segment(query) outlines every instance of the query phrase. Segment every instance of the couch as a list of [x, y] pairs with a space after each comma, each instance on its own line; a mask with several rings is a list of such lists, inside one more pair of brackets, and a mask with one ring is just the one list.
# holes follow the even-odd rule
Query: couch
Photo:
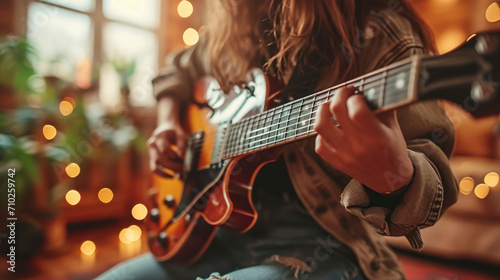
[[[450, 207], [433, 227], [426, 228], [421, 231], [425, 247], [418, 253], [422, 254], [456, 260], [473, 260], [500, 266], [500, 184], [496, 185], [500, 171], [500, 119], [497, 115], [479, 119], [475, 119], [457, 107], [446, 103], [442, 105], [455, 127], [456, 135], [456, 142], [454, 151], [450, 161], [451, 167], [461, 188], [457, 203]], [[386, 238], [393, 247], [411, 250], [405, 238]], [[475, 193], [476, 185], [485, 184], [485, 177], [489, 173], [486, 180], [491, 186], [479, 186], [488, 191], [486, 197], [482, 198], [486, 193], [478, 193], [479, 197]]]

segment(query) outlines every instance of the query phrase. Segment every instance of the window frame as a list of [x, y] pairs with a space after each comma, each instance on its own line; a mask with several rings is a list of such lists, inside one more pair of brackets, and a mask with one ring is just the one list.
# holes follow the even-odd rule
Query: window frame
[[19, 1], [15, 1], [15, 17], [22, 20], [16, 21], [15, 29], [17, 34], [27, 35], [28, 23], [28, 14], [29, 6], [33, 3], [41, 3], [46, 5], [63, 9], [69, 11], [74, 12], [88, 16], [91, 22], [91, 35], [92, 43], [91, 50], [92, 60], [91, 58], [93, 68], [98, 69], [105, 63], [103, 40], [104, 42], [103, 35], [104, 26], [109, 23], [115, 23], [122, 24], [129, 27], [136, 28], [151, 32], [154, 34], [157, 39], [158, 44], [157, 63], [157, 68], [160, 68], [164, 61], [164, 55], [167, 48], [166, 43], [166, 32], [162, 32], [168, 16], [166, 9], [168, 1], [159, 0], [159, 24], [155, 27], [149, 27], [134, 23], [121, 20], [107, 18], [104, 14], [103, 7], [103, 0], [94, 0], [94, 7], [88, 11], [82, 11], [52, 3], [39, 0], [21, 0]]

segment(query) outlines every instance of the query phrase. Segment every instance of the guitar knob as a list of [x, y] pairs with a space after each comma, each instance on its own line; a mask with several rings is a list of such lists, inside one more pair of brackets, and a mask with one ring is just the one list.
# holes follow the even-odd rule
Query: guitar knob
[[153, 222], [158, 223], [159, 221], [159, 217], [160, 213], [158, 208], [154, 208], [150, 210], [150, 218]]
[[172, 208], [174, 206], [175, 202], [174, 196], [170, 194], [167, 194], [165, 198], [163, 202], [164, 202], [164, 203], [168, 208]]
[[168, 235], [166, 232], [163, 231], [159, 233], [157, 238], [158, 242], [164, 248], [166, 248], [167, 247], [169, 242]]

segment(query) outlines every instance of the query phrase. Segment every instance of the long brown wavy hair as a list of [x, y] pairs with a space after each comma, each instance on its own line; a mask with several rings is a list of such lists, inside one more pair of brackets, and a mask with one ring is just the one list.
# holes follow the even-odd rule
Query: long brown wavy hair
[[225, 90], [242, 81], [247, 71], [253, 67], [263, 67], [265, 71], [282, 79], [288, 77], [295, 65], [306, 65], [311, 54], [315, 54], [338, 71], [340, 80], [348, 78], [355, 69], [356, 59], [353, 43], [364, 25], [371, 11], [387, 11], [395, 9], [410, 20], [428, 51], [435, 52], [432, 36], [428, 28], [407, 3], [390, 0], [209, 0], [211, 7], [208, 20], [208, 44], [210, 60], [214, 76]]

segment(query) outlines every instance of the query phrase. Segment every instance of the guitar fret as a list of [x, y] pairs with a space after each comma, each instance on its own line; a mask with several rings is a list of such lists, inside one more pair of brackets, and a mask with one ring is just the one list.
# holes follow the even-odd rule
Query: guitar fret
[[312, 95], [292, 101], [286, 104], [278, 106], [259, 114], [246, 118], [235, 124], [231, 124], [227, 129], [228, 139], [224, 141], [223, 153], [225, 157], [247, 153], [285, 142], [315, 134], [314, 127], [320, 105], [332, 99], [339, 89], [347, 85], [354, 86], [358, 92], [362, 93], [371, 109], [381, 109], [391, 106], [395, 106], [404, 102], [408, 99], [408, 95], [410, 84], [413, 80], [412, 63], [404, 62], [391, 67], [384, 68], [372, 74], [368, 74], [357, 79], [316, 93]]
[[387, 79], [387, 86], [385, 91], [386, 93], [384, 100], [384, 107], [386, 107], [397, 104], [407, 99], [407, 95], [410, 77], [409, 73], [410, 69], [410, 65], [404, 65], [399, 67], [389, 70], [389, 75]]

